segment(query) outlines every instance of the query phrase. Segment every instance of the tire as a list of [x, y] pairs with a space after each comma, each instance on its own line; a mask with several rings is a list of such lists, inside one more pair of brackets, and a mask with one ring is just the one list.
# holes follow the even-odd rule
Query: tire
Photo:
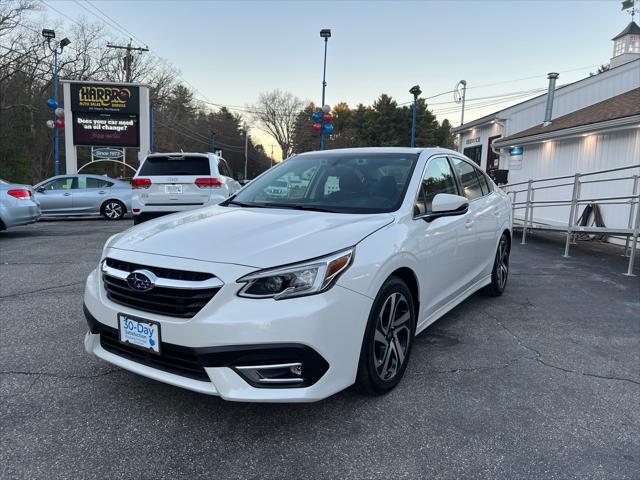
[[[382, 395], [393, 389], [401, 380], [408, 364], [416, 326], [416, 313], [411, 292], [404, 281], [396, 277], [390, 277], [383, 285], [375, 300], [370, 313], [361, 349], [356, 384], [358, 389], [369, 394]], [[399, 356], [398, 351], [404, 355]]]
[[504, 291], [507, 284], [509, 269], [510, 245], [510, 241], [507, 234], [503, 234], [499, 242], [494, 261], [491, 277], [491, 283], [483, 288], [482, 292], [488, 296], [499, 297]]
[[126, 213], [126, 209], [123, 203], [117, 200], [108, 200], [101, 206], [101, 213], [106, 220], [115, 221], [122, 219], [125, 213]]

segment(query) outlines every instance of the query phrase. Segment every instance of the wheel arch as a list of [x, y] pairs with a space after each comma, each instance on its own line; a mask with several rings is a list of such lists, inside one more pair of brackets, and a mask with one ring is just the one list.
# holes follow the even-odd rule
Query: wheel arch
[[400, 278], [407, 286], [411, 292], [414, 306], [414, 310], [417, 317], [419, 317], [420, 307], [420, 288], [417, 276], [411, 268], [407, 267], [400, 267], [395, 270], [390, 274], [388, 278], [395, 277]]

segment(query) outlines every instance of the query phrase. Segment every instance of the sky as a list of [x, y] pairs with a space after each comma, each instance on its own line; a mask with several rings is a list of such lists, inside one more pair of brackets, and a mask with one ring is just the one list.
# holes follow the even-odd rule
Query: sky
[[[261, 92], [277, 89], [290, 91], [302, 99], [321, 103], [323, 42], [319, 35], [320, 28], [329, 28], [333, 31], [328, 46], [326, 103], [371, 104], [382, 92], [391, 95], [400, 103], [411, 101], [410, 88], [418, 83], [425, 98], [453, 90], [460, 79], [468, 82], [466, 122], [523, 100], [515, 96], [507, 102], [496, 104], [501, 98], [482, 98], [547, 88], [546, 73], [553, 71], [560, 72], [559, 86], [583, 78], [611, 59], [612, 38], [630, 22], [629, 14], [621, 11], [621, 1], [461, 1], [233, 1], [129, 1], [91, 0], [99, 8], [153, 52], [176, 66], [189, 86], [198, 90], [196, 96], [211, 102], [243, 108], [255, 102]], [[48, 16], [59, 17], [61, 11], [66, 17], [98, 20], [72, 0], [45, 0], [44, 5]], [[455, 127], [460, 124], [460, 106], [453, 103], [452, 92], [428, 100], [439, 120], [448, 118]], [[269, 151], [272, 139], [253, 127], [251, 135]]]

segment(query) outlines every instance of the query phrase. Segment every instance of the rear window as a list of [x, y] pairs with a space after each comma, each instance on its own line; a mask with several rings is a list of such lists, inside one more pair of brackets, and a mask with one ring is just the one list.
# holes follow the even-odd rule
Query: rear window
[[200, 175], [207, 176], [211, 175], [209, 159], [205, 157], [193, 156], [154, 156], [146, 159], [142, 166], [138, 175], [143, 176], [181, 175]]

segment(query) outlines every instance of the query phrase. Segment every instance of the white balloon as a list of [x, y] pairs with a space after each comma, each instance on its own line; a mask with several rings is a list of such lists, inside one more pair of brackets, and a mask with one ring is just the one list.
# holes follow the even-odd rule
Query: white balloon
[[329, 113], [331, 112], [331, 108], [330, 105], [326, 104], [325, 104], [322, 109], [324, 113]]
[[49, 129], [53, 129], [55, 126], [55, 122], [52, 120], [48, 120], [46, 121], [46, 125]]
[[54, 111], [57, 118], [64, 118], [64, 109], [59, 107], [60, 108], [56, 108], [55, 111]]

